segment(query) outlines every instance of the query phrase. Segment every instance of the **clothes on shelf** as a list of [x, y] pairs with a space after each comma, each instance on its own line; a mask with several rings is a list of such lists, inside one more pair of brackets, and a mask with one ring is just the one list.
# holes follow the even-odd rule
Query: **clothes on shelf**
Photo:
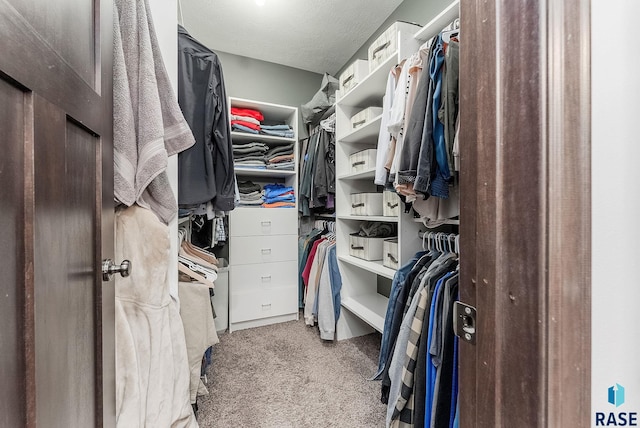
[[253, 206], [265, 208], [291, 208], [295, 207], [295, 191], [293, 187], [283, 185], [279, 183], [267, 184], [263, 187], [249, 180], [237, 182], [240, 196], [240, 201], [239, 206]]
[[191, 36], [182, 26], [178, 26], [178, 99], [180, 107], [194, 135], [196, 141], [193, 146], [178, 155], [178, 201], [181, 206], [191, 206], [211, 202], [216, 210], [227, 212], [234, 208], [235, 180], [229, 114], [222, 67], [216, 54]]
[[375, 378], [382, 379], [381, 399], [387, 406], [386, 426], [445, 427], [451, 427], [456, 417], [458, 384], [457, 373], [457, 339], [453, 332], [453, 304], [458, 298], [458, 235], [430, 232], [423, 235], [423, 243], [427, 242], [425, 251], [419, 252], [408, 262], [397, 271], [393, 279], [384, 325], [377, 372]]
[[310, 137], [302, 141], [300, 157], [300, 177], [299, 192], [300, 198], [299, 209], [303, 216], [309, 216], [316, 211], [333, 211], [335, 207], [335, 113], [322, 123], [312, 130]]
[[248, 133], [257, 135], [258, 134], [286, 138], [295, 138], [294, 132], [290, 125], [283, 123], [273, 123], [265, 121], [263, 113], [255, 109], [231, 107], [230, 115], [230, 123], [233, 131]]
[[262, 142], [241, 142], [233, 144], [234, 164], [237, 168], [272, 169], [277, 170], [287, 170], [291, 171], [295, 170], [295, 166], [294, 147], [293, 143], [272, 145], [270, 146]]
[[383, 106], [383, 111], [377, 149], [375, 183], [396, 191], [407, 203], [411, 203], [414, 210], [427, 226], [434, 227], [459, 216], [459, 186], [457, 174], [459, 170], [458, 152], [459, 104], [458, 78], [459, 68], [459, 43], [458, 34], [451, 34], [458, 24], [457, 20], [442, 32], [421, 46], [417, 52], [391, 70], [388, 77]]
[[313, 326], [317, 322], [322, 340], [335, 340], [336, 324], [340, 315], [340, 293], [342, 285], [342, 281], [337, 262], [336, 247], [335, 222], [325, 221], [316, 221], [312, 230], [305, 236], [299, 238], [298, 246], [299, 254], [299, 278], [300, 304], [304, 309], [304, 317], [306, 325]]

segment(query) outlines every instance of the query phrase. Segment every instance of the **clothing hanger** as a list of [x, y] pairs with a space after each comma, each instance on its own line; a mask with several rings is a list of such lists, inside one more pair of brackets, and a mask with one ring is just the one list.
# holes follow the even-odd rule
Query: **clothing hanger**
[[193, 271], [181, 263], [179, 261], [178, 266], [178, 270], [206, 286], [209, 288], [214, 289], [214, 282], [210, 281], [204, 277]]
[[179, 24], [184, 27], [184, 20], [183, 16], [181, 0], [178, 0], [178, 12]]
[[191, 253], [186, 250], [186, 246], [181, 245], [179, 249], [179, 255], [197, 264], [199, 264], [207, 268], [212, 270], [217, 271], [218, 267], [203, 259], [196, 254]]
[[459, 37], [460, 32], [460, 28], [459, 19], [457, 18], [453, 22], [444, 29], [441, 33], [442, 42], [445, 43], [449, 43], [452, 36], [453, 37]]
[[216, 271], [207, 268], [186, 258], [179, 254], [178, 256], [178, 260], [180, 264], [186, 265], [189, 269], [202, 275], [208, 280], [212, 282], [217, 279], [217, 275]]

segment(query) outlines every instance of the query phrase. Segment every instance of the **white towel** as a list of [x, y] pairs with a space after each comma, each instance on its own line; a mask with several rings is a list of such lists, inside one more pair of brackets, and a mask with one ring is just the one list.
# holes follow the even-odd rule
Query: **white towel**
[[170, 241], [168, 228], [150, 210], [134, 205], [128, 208], [117, 210], [115, 219], [116, 241], [115, 255], [118, 260], [129, 259], [131, 263], [131, 275], [125, 278], [116, 275], [115, 287], [116, 365], [116, 425], [123, 428], [136, 427], [176, 427], [193, 428], [198, 427], [190, 401], [190, 371], [183, 325], [178, 309], [169, 294], [168, 279], [169, 275]]
[[178, 153], [192, 146], [196, 141], [181, 111], [168, 78], [157, 40], [147, 0], [116, 0], [114, 23], [114, 83], [113, 88], [114, 110], [114, 185], [115, 197], [128, 207], [136, 202], [140, 205], [151, 209], [166, 225], [177, 213], [177, 203], [166, 174], [168, 156]]

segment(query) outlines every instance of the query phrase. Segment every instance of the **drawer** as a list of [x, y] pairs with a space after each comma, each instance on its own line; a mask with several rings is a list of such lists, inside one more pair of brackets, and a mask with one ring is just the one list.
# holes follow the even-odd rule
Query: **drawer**
[[351, 165], [350, 172], [355, 173], [368, 170], [375, 168], [376, 163], [376, 159], [377, 149], [365, 149], [352, 154], [349, 157], [349, 164]]
[[232, 237], [229, 244], [229, 251], [230, 263], [232, 266], [285, 261], [297, 261], [298, 254], [297, 235], [278, 235], [276, 236], [270, 236]]
[[264, 208], [235, 208], [230, 214], [230, 236], [280, 235], [293, 234], [297, 234], [298, 214], [296, 209], [280, 209], [274, 208], [270, 209]]
[[351, 209], [350, 211], [351, 215], [376, 216], [381, 216], [383, 212], [383, 197], [382, 193], [356, 193], [350, 195], [351, 205]]
[[264, 263], [248, 265], [232, 266], [230, 272], [231, 292], [254, 291], [283, 287], [297, 287], [298, 280], [297, 271], [297, 261], [290, 261], [286, 262]]
[[270, 289], [255, 291], [243, 291], [235, 293], [232, 292], [230, 296], [230, 322], [235, 323], [289, 314], [295, 314], [298, 310], [298, 297], [297, 286], [291, 287], [279, 287]]
[[397, 237], [392, 239], [385, 239], [383, 242], [383, 265], [392, 269], [398, 269], [398, 241]]

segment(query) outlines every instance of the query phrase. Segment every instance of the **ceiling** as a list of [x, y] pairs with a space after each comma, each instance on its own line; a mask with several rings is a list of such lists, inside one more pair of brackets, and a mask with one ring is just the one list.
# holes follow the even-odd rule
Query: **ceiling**
[[261, 0], [266, 4], [259, 6], [255, 0], [180, 0], [183, 24], [190, 34], [211, 49], [271, 62], [314, 72], [336, 74], [340, 69], [380, 26], [403, 0]]

